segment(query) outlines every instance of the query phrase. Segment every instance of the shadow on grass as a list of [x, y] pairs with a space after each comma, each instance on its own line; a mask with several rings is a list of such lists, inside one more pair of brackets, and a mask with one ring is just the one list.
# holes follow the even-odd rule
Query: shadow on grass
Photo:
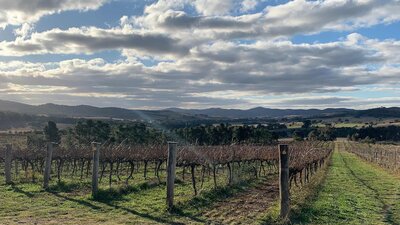
[[[159, 182], [146, 182], [138, 185], [133, 186], [129, 186], [117, 188], [113, 188], [106, 190], [100, 190], [93, 200], [118, 210], [122, 210], [140, 217], [149, 219], [159, 223], [172, 224], [176, 225], [185, 224], [185, 223], [176, 222], [171, 220], [164, 217], [160, 217], [154, 216], [148, 213], [139, 212], [133, 209], [128, 208], [115, 204], [117, 202], [122, 201], [126, 201], [130, 200], [124, 197], [132, 193], [136, 193], [158, 187], [162, 186], [166, 186], [166, 182], [157, 183]], [[169, 212], [171, 216], [184, 216], [194, 221], [202, 223], [207, 222], [198, 218], [185, 213], [179, 208], [175, 207], [172, 211]], [[177, 178], [176, 182], [177, 186], [184, 183]], [[164, 215], [168, 218], [168, 213]]]
[[[121, 206], [109, 203], [103, 203], [110, 207], [112, 207], [115, 209], [124, 211], [140, 217], [144, 218], [160, 223], [175, 225], [183, 225], [186, 223], [176, 222], [172, 221], [166, 218], [154, 216], [148, 213], [145, 213], [139, 212], [133, 209], [131, 209]], [[200, 220], [199, 220], [201, 222], [205, 222]], [[195, 221], [197, 221], [196, 219]]]
[[83, 205], [92, 209], [96, 210], [100, 210], [102, 208], [93, 204], [88, 201], [80, 199], [76, 199], [66, 196], [60, 194], [56, 192], [48, 192], [59, 198], [62, 198], [64, 200], [71, 201], [78, 204]]
[[16, 186], [17, 185], [12, 184], [11, 186], [14, 192], [20, 193], [25, 195], [26, 196], [30, 198], [34, 197], [34, 194], [30, 192], [27, 192]]
[[92, 200], [97, 201], [103, 203], [109, 203], [126, 200], [128, 200], [124, 197], [132, 193], [136, 193], [142, 191], [147, 190], [161, 186], [165, 186], [165, 182], [160, 183], [156, 182], [147, 182], [132, 186], [131, 185], [117, 188], [113, 188], [105, 190], [100, 189], [97, 194]]
[[[187, 203], [175, 208], [168, 214], [167, 212], [160, 216], [151, 215], [151, 213], [144, 212], [140, 212], [134, 209], [115, 204], [120, 201], [127, 201], [126, 195], [167, 185], [163, 182], [161, 183], [155, 182], [147, 182], [132, 186], [128, 186], [103, 190], [100, 189], [98, 194], [95, 198], [83, 199], [75, 198], [72, 196], [68, 196], [68, 194], [83, 188], [90, 189], [90, 184], [86, 183], [76, 183], [58, 182], [50, 186], [45, 192], [63, 200], [73, 202], [97, 211], [103, 211], [108, 209], [103, 206], [107, 206], [117, 210], [121, 210], [139, 217], [159, 223], [180, 225], [184, 223], [173, 221], [176, 217], [184, 217], [198, 223], [206, 223], [206, 221], [182, 210], [182, 208], [191, 207], [204, 207], [216, 201], [233, 196], [237, 192], [246, 188], [251, 183], [247, 182], [243, 182], [233, 186], [221, 188], [208, 192], [203, 192], [200, 196], [196, 197]], [[15, 185], [11, 185], [13, 191], [23, 194], [31, 198], [36, 194], [25, 191]], [[176, 184], [180, 185], [184, 183], [177, 179]]]
[[[135, 185], [122, 186], [117, 188], [105, 189], [100, 189], [96, 197], [92, 199], [92, 200], [104, 203], [124, 200], [124, 196], [133, 193], [154, 188], [165, 185], [165, 182], [158, 183], [158, 182], [149, 181]], [[90, 183], [84, 182], [73, 183], [69, 183], [62, 181], [51, 185], [45, 191], [52, 193], [52, 194], [57, 193], [70, 193], [78, 191], [90, 192], [91, 188]], [[22, 189], [18, 189], [15, 186], [14, 190], [23, 193]], [[24, 192], [28, 195], [29, 193]], [[27, 197], [32, 197], [31, 195]]]
[[87, 183], [67, 183], [63, 181], [59, 182], [55, 183], [57, 184], [52, 185], [51, 184], [47, 190], [49, 192], [55, 193], [59, 193], [63, 192], [68, 193], [72, 192], [76, 190], [89, 189], [90, 187], [91, 186]]
[[[218, 201], [234, 196], [237, 193], [255, 184], [257, 180], [250, 180], [246, 181], [243, 181], [235, 185], [225, 187], [221, 187], [207, 192], [204, 192], [200, 195], [182, 204], [178, 203], [170, 213], [168, 216], [167, 212], [162, 216], [155, 216], [148, 213], [140, 212], [134, 209], [115, 204], [120, 201], [129, 201], [124, 197], [130, 193], [134, 193], [165, 185], [165, 183], [157, 184], [159, 183], [148, 183], [148, 182], [133, 186], [122, 187], [117, 189], [114, 188], [106, 190], [99, 190], [97, 196], [91, 200], [103, 204], [118, 210], [121, 210], [140, 217], [160, 223], [169, 224], [183, 224], [185, 223], [176, 222], [171, 218], [178, 217], [184, 217], [198, 223], [207, 223], [207, 221], [201, 218], [200, 215], [190, 212], [190, 209], [201, 209], [211, 205]], [[91, 208], [97, 210], [102, 209], [102, 207], [94, 205], [89, 201], [75, 199], [56, 193], [51, 193], [56, 196]], [[178, 179], [177, 184], [182, 184]], [[167, 218], [170, 214], [171, 219]]]
[[[173, 218], [180, 217], [184, 217], [198, 223], [206, 223], [209, 221], [200, 218], [200, 215], [189, 211], [197, 211], [213, 204], [218, 201], [231, 197], [240, 192], [248, 188], [257, 184], [260, 180], [246, 180], [231, 186], [222, 187], [202, 193], [198, 196], [184, 203], [178, 204], [176, 206], [169, 214], [167, 212], [161, 216], [156, 216], [146, 212], [140, 212], [134, 209], [118, 205], [118, 202], [123, 201], [128, 201], [129, 199], [124, 197], [127, 195], [162, 186], [165, 186], [165, 183], [151, 182], [147, 182], [132, 186], [128, 186], [117, 188], [113, 188], [105, 190], [100, 189], [97, 195], [93, 198], [87, 200], [83, 199], [77, 199], [63, 195], [58, 192], [70, 192], [79, 188], [79, 184], [69, 184], [61, 183], [50, 187], [48, 192], [59, 198], [85, 206], [95, 210], [107, 210], [104, 207], [93, 204], [96, 202], [117, 210], [121, 210], [136, 216], [159, 223], [180, 225], [186, 223], [175, 222]], [[177, 185], [182, 184], [182, 182], [177, 179]]]
[[[107, 201], [111, 198], [112, 195], [108, 195], [106, 198], [102, 198], [103, 202], [98, 199], [92, 201], [97, 201], [98, 203], [103, 204], [109, 207], [111, 207], [117, 210], [121, 210], [142, 218], [148, 219], [156, 222], [161, 223], [175, 225], [182, 225], [185, 223], [180, 223], [169, 220], [165, 218], [154, 216], [148, 213], [144, 213], [136, 211], [136, 210], [117, 205], [111, 203], [111, 201]], [[94, 210], [105, 210], [107, 209], [100, 206], [95, 205], [89, 201], [88, 200], [80, 199], [76, 199], [54, 192], [48, 192], [55, 196], [64, 200], [71, 201], [78, 204], [88, 207]]]

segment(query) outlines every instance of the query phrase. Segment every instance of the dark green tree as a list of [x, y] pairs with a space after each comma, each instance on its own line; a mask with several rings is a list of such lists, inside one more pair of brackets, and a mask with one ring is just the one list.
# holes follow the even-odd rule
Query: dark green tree
[[311, 127], [312, 123], [310, 120], [306, 120], [304, 121], [303, 122], [302, 128], [304, 129], [307, 129]]
[[297, 130], [295, 131], [294, 131], [292, 136], [293, 140], [298, 141], [302, 141], [304, 140], [303, 133], [301, 131]]
[[87, 120], [86, 122], [79, 121], [75, 127], [75, 131], [76, 139], [82, 144], [89, 144], [92, 142], [98, 142], [103, 143], [111, 139], [111, 128], [110, 124], [100, 121]]
[[61, 136], [57, 127], [56, 123], [52, 121], [48, 121], [48, 123], [45, 127], [44, 130], [45, 138], [46, 136], [46, 141], [52, 142], [59, 143], [61, 139]]

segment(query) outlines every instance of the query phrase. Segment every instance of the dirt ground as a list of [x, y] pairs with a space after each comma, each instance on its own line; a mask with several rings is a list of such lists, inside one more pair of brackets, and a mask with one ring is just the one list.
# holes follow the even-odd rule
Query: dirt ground
[[277, 176], [263, 182], [263, 183], [238, 194], [231, 198], [226, 199], [217, 203], [202, 215], [206, 217], [210, 224], [254, 224], [257, 219], [265, 214], [266, 211], [272, 206], [279, 196], [278, 178]]

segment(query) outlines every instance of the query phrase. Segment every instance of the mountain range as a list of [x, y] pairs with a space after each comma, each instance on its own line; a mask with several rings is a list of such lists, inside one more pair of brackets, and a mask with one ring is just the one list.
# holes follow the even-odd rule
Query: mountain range
[[196, 120], [219, 119], [235, 119], [258, 118], [307, 117], [345, 116], [354, 116], [358, 117], [362, 116], [377, 117], [400, 117], [400, 107], [382, 108], [378, 108], [363, 110], [359, 110], [343, 108], [311, 109], [275, 109], [259, 107], [245, 110], [239, 109], [224, 109], [220, 108], [194, 109], [170, 108], [162, 110], [135, 110], [113, 107], [104, 107], [104, 108], [86, 105], [71, 106], [54, 104], [32, 105], [10, 101], [0, 100], [0, 111], [16, 112], [21, 114], [79, 118], [85, 118], [89, 117], [121, 119], [138, 120]]
[[319, 109], [275, 109], [260, 107], [245, 110], [237, 109], [224, 109], [220, 108], [198, 109], [189, 109], [173, 108], [169, 108], [168, 110], [185, 114], [196, 115], [206, 115], [210, 117], [219, 117], [235, 119], [254, 118], [263, 118], [267, 117], [272, 118], [287, 117], [291, 117], [295, 116], [300, 117], [309, 117], [322, 115], [326, 116], [347, 113], [351, 113], [356, 111], [352, 109], [340, 108], [329, 108], [321, 110]]

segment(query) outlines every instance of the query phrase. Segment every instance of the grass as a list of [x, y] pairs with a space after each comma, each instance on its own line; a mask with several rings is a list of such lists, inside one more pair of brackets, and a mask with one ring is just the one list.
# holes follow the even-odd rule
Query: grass
[[[333, 127], [338, 128], [360, 128], [366, 125], [364, 123], [352, 122], [329, 122]], [[288, 129], [297, 129], [302, 127], [303, 123], [301, 122], [290, 122], [292, 123], [287, 123], [286, 125]], [[329, 123], [327, 122], [323, 123], [316, 123], [312, 124], [312, 127], [317, 128], [322, 128], [326, 127], [326, 123]]]
[[360, 128], [366, 125], [363, 123], [347, 122], [338, 122], [340, 123], [335, 123], [333, 124], [335, 128]]
[[[298, 187], [294, 186], [290, 189], [291, 209], [290, 213], [292, 218], [294, 218], [302, 214], [303, 209], [308, 206], [309, 201], [316, 197], [315, 193], [320, 189], [326, 178], [327, 172], [331, 163], [329, 162], [315, 173], [311, 178], [311, 181], [308, 183]], [[269, 210], [264, 217], [263, 216], [258, 223], [268, 225], [273, 224], [287, 224], [279, 218], [280, 209], [279, 200], [274, 203], [274, 205]]]
[[333, 155], [332, 164], [327, 174], [326, 179], [322, 185], [316, 188], [317, 191], [310, 198], [297, 214], [293, 215], [292, 222], [295, 224], [400, 224], [400, 179], [392, 175], [386, 171], [376, 166], [370, 164], [362, 160], [353, 154], [343, 151], [343, 143], [337, 143], [336, 150]]
[[301, 128], [303, 124], [303, 122], [292, 122], [284, 124], [286, 125], [288, 129], [292, 129]]
[[[162, 192], [159, 188], [150, 189], [147, 191], [143, 191], [141, 195], [137, 193], [130, 193], [126, 195], [120, 195], [111, 202], [111, 196], [116, 197], [115, 193], [107, 193], [100, 200], [96, 200], [91, 199], [90, 194], [59, 192], [60, 188], [51, 188], [59, 191], [43, 192], [41, 186], [36, 184], [21, 184], [16, 186], [0, 186], [0, 198], [2, 202], [0, 209], [0, 220], [13, 224], [19, 222], [35, 223], [44, 224], [42, 223], [53, 224], [59, 223], [68, 224], [76, 224], [85, 223], [90, 224], [101, 223], [116, 224], [129, 223], [130, 220], [146, 224], [157, 221], [158, 222], [167, 221], [163, 218], [162, 213], [157, 213], [157, 211], [163, 211], [162, 205], [157, 201], [151, 202], [153, 199], [147, 196], [160, 196]], [[135, 205], [141, 203], [141, 207], [128, 207], [131, 205]]]
[[[240, 192], [259, 184], [264, 179], [256, 180], [250, 179], [246, 176], [242, 176], [242, 181], [230, 186], [225, 185], [227, 181], [226, 173], [222, 173], [217, 176], [218, 189], [214, 190], [212, 177], [206, 177], [202, 188], [198, 179], [198, 189], [201, 193], [196, 197], [194, 197], [189, 175], [186, 175], [186, 180], [182, 181], [179, 169], [175, 189], [175, 195], [176, 209], [173, 214], [168, 213], [166, 207], [166, 189], [165, 182], [158, 183], [151, 166], [148, 173], [150, 177], [145, 181], [142, 173], [136, 173], [128, 186], [114, 179], [112, 189], [109, 188], [107, 178], [100, 183], [99, 196], [95, 199], [91, 198], [90, 185], [90, 179], [79, 180], [79, 175], [74, 177], [64, 176], [62, 182], [57, 183], [55, 177], [52, 181], [48, 191], [44, 191], [41, 185], [41, 176], [38, 175], [37, 183], [31, 183], [29, 179], [24, 179], [24, 173], [20, 173], [21, 179], [14, 185], [0, 185], [0, 224], [16, 224], [20, 223], [37, 224], [155, 224], [203, 224], [211, 219], [203, 216], [203, 212], [209, 209], [215, 203], [220, 200], [231, 197]], [[165, 180], [165, 174], [162, 173], [161, 181]], [[197, 170], [197, 176], [201, 175]]]

